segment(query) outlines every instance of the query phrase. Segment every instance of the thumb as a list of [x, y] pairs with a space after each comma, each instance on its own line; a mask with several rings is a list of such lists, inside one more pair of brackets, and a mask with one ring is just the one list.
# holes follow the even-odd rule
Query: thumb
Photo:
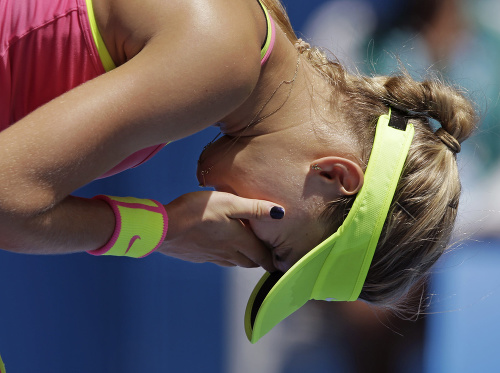
[[253, 199], [249, 199], [233, 195], [229, 195], [231, 196], [229, 203], [230, 205], [228, 217], [235, 219], [262, 220], [269, 220], [282, 219], [285, 214], [285, 209], [281, 206], [275, 203], [268, 201]]

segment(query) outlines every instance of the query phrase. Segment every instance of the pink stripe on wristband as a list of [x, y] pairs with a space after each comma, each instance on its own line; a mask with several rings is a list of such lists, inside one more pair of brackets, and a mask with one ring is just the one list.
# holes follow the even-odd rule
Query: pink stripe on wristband
[[[104, 255], [127, 256], [138, 258], [145, 257], [157, 250], [165, 239], [168, 228], [168, 216], [162, 204], [154, 200], [146, 199], [139, 199], [131, 197], [115, 197], [99, 195], [92, 198], [103, 200], [108, 203], [111, 207], [115, 216], [115, 229], [109, 241], [101, 248], [89, 251], [87, 252], [92, 255]], [[151, 249], [144, 254], [144, 245], [150, 245]], [[136, 241], [140, 241], [139, 248], [133, 246]], [[149, 215], [143, 216], [145, 211], [153, 213], [153, 215]], [[122, 212], [126, 215], [126, 220], [123, 219]], [[162, 230], [161, 235], [157, 236], [160, 229]], [[157, 214], [161, 215], [161, 223]], [[119, 248], [114, 246], [118, 244]]]
[[103, 195], [99, 195], [92, 198], [95, 199], [100, 199], [106, 201], [112, 209], [115, 216], [115, 226], [113, 234], [110, 239], [105, 245], [98, 249], [87, 251], [89, 254], [98, 256], [106, 254], [115, 244], [118, 238], [121, 231], [122, 226], [122, 222], [121, 215], [119, 211], [117, 206], [112, 199], [107, 196]]

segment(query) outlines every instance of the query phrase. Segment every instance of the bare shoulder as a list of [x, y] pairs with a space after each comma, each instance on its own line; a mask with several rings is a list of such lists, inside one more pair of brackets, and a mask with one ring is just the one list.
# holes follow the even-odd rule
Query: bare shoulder
[[[158, 36], [165, 38], [180, 39], [189, 42], [185, 47], [192, 47], [198, 44], [208, 42], [213, 45], [214, 53], [226, 52], [230, 54], [233, 49], [244, 48], [250, 53], [252, 48], [259, 49], [265, 37], [266, 30], [264, 18], [257, 0], [177, 0], [169, 1], [147, 0], [138, 1], [120, 0], [94, 1], [97, 21], [102, 31], [105, 42], [118, 65], [122, 64], [134, 57], [153, 39]], [[222, 51], [217, 49], [218, 46], [224, 47]]]
[[[125, 128], [141, 128], [146, 146], [161, 137], [163, 142], [175, 140], [189, 135], [209, 126], [230, 114], [242, 105], [256, 89], [261, 74], [260, 49], [266, 33], [266, 22], [257, 0], [170, 0], [166, 1], [152, 0], [131, 1], [127, 0], [102, 0], [94, 2], [97, 22], [105, 43], [118, 68], [89, 82], [85, 88], [92, 97], [100, 96], [106, 118], [106, 125], [121, 130]], [[109, 114], [109, 107], [121, 107], [119, 111]], [[79, 96], [84, 95], [83, 90], [79, 90]]]

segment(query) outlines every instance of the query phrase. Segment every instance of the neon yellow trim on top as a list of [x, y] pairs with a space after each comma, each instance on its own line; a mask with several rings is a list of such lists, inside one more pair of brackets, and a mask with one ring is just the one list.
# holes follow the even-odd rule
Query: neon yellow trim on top
[[109, 53], [102, 38], [96, 23], [93, 7], [92, 0], [86, 0], [87, 10], [89, 21], [94, 42], [97, 48], [100, 59], [106, 72], [113, 70], [116, 66]]
[[270, 16], [268, 11], [264, 4], [263, 4], [261, 0], [259, 0], [259, 2], [264, 12], [266, 17], [267, 29], [267, 36], [264, 45], [261, 50], [261, 59], [263, 59], [266, 54], [271, 42], [272, 36], [272, 28]]
[[[92, 0], [86, 0], [87, 12], [94, 42], [97, 48], [100, 59], [106, 72], [113, 70], [116, 66], [109, 53], [106, 47], [98, 28], [93, 8]], [[264, 4], [259, 0], [259, 2], [264, 12], [266, 17], [267, 29], [267, 35], [265, 43], [261, 50], [261, 59], [263, 59], [267, 52], [271, 43], [272, 37], [272, 28], [270, 16], [268, 11]]]

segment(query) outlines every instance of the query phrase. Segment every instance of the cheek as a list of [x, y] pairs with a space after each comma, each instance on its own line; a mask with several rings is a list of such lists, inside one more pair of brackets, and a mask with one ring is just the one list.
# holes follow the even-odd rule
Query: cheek
[[[275, 192], [281, 188], [276, 185], [275, 175], [280, 172], [274, 167], [263, 157], [258, 157], [253, 150], [238, 143], [225, 155], [223, 159], [214, 165], [211, 179], [220, 185], [229, 185], [239, 195], [246, 198], [263, 199], [271, 199], [281, 194]], [[277, 200], [273, 201], [277, 203], [281, 202]]]
[[255, 220], [251, 220], [249, 223], [250, 227], [254, 233], [260, 240], [264, 242], [270, 246], [277, 246], [278, 244], [279, 238], [282, 234], [283, 227], [279, 225], [279, 222], [264, 222]]
[[282, 260], [275, 259], [275, 265], [278, 270], [285, 272], [312, 249], [321, 242], [321, 233], [317, 232], [315, 228], [309, 227], [307, 223], [297, 224], [292, 217], [289, 221], [270, 222], [258, 222], [254, 221], [249, 223], [256, 236], [268, 246], [270, 250], [276, 248], [273, 252], [279, 256], [286, 254]]
[[265, 221], [259, 220], [249, 220], [250, 227], [258, 238], [272, 247], [291, 247], [299, 251], [303, 246], [308, 246], [305, 241], [309, 235], [313, 221], [306, 212], [299, 206], [291, 202], [292, 203], [284, 204], [286, 212], [284, 218], [280, 220], [269, 220]]
[[244, 149], [234, 157], [234, 163], [231, 167], [231, 174], [227, 176], [230, 178], [233, 185], [237, 186], [239, 195], [249, 198], [262, 199], [271, 201], [283, 205], [287, 208], [291, 208], [290, 204], [297, 204], [301, 202], [303, 198], [304, 181], [302, 175], [297, 174], [290, 161], [274, 158], [271, 156], [263, 156], [259, 157], [254, 154], [250, 154]]

